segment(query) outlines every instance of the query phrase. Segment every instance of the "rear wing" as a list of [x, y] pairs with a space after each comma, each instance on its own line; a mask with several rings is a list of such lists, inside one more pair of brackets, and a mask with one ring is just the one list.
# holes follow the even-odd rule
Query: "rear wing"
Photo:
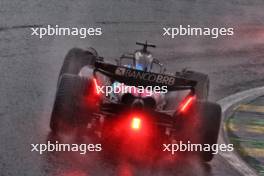
[[150, 72], [143, 71], [125, 67], [123, 66], [117, 66], [112, 64], [96, 61], [94, 66], [95, 66], [94, 72], [99, 72], [107, 76], [112, 79], [130, 86], [145, 86], [143, 87], [150, 86], [167, 86], [168, 91], [181, 90], [187, 90], [189, 89], [194, 90], [194, 86], [198, 83], [196, 81], [187, 79], [166, 74], [161, 74]]

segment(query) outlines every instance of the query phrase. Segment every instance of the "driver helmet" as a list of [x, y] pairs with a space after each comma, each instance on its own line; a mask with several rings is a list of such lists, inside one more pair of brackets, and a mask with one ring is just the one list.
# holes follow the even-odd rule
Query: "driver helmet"
[[150, 71], [151, 69], [151, 64], [153, 61], [153, 57], [151, 53], [147, 52], [137, 51], [135, 54], [136, 65], [136, 69], [139, 70], [146, 71]]

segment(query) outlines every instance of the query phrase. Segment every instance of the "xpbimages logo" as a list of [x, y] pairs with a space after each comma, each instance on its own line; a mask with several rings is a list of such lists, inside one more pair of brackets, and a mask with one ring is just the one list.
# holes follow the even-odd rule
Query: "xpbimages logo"
[[185, 26], [183, 25], [178, 25], [180, 26], [168, 27], [163, 27], [163, 34], [162, 36], [171, 38], [175, 38], [181, 36], [206, 36], [216, 39], [220, 37], [227, 36], [233, 36], [234, 34], [234, 28], [218, 27], [208, 28], [210, 27], [193, 27], [190, 25]]
[[60, 27], [59, 25], [51, 26], [53, 25], [48, 25], [45, 27], [34, 27], [30, 28], [31, 30], [31, 35], [39, 37], [41, 39], [45, 37], [52, 36], [77, 36], [82, 39], [87, 37], [88, 36], [98, 36], [102, 35], [102, 28], [98, 27], [88, 27], [90, 28], [84, 27]]
[[71, 144], [59, 143], [57, 140], [54, 144], [50, 141], [46, 142], [48, 143], [36, 144], [31, 144], [31, 152], [36, 152], [40, 154], [42, 154], [45, 152], [63, 152], [67, 151], [78, 152], [81, 154], [85, 154], [88, 152], [97, 152], [102, 151], [102, 147], [101, 144]]
[[206, 151], [204, 152], [212, 151], [213, 154], [217, 154], [221, 151], [222, 152], [231, 152], [235, 149], [234, 148], [233, 144], [212, 144], [214, 145], [206, 144], [197, 144], [191, 143], [189, 140], [186, 144], [182, 141], [177, 141], [176, 143], [170, 144], [163, 144], [163, 152], [168, 152], [172, 154], [173, 155], [177, 153], [178, 152], [187, 152], [185, 151], [192, 152], [201, 152]]
[[141, 95], [142, 96], [151, 96], [157, 94], [166, 94], [168, 91], [167, 86], [145, 86], [147, 87], [141, 86], [128, 86], [122, 83], [116, 82], [113, 85], [109, 86], [102, 86], [96, 85], [96, 90], [98, 94], [105, 94], [105, 96], [109, 96], [113, 94], [124, 94], [129, 93], [134, 95], [137, 96]]

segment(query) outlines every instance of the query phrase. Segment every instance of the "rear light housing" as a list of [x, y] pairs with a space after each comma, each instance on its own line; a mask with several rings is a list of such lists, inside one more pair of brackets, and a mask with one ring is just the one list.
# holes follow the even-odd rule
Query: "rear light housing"
[[196, 100], [196, 96], [191, 94], [192, 95], [189, 95], [185, 98], [184, 99], [179, 106], [178, 111], [178, 112], [183, 113], [187, 112]]
[[94, 90], [96, 95], [100, 95], [100, 93], [98, 89], [98, 83], [96, 78], [93, 78], [93, 80]]
[[96, 78], [92, 78], [88, 84], [89, 84], [87, 89], [86, 91], [86, 95], [84, 97], [85, 106], [90, 110], [98, 110], [99, 106], [98, 106], [100, 102], [101, 98], [100, 88], [99, 90], [98, 87], [99, 86], [98, 82]]

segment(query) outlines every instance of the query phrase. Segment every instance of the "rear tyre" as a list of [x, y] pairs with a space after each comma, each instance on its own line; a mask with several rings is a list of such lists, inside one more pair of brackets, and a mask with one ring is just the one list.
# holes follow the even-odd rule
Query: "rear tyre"
[[64, 74], [68, 73], [69, 74], [78, 75], [81, 69], [85, 66], [90, 66], [94, 65], [95, 61], [96, 61], [96, 57], [92, 52], [88, 51], [78, 48], [72, 48], [67, 54], [64, 60], [63, 66], [62, 67], [60, 71], [59, 77]]
[[56, 94], [56, 96], [50, 121], [50, 126], [51, 130], [55, 133], [62, 131], [69, 131], [73, 130], [76, 126], [82, 125], [79, 112], [81, 112], [81, 105], [83, 96], [86, 94], [87, 90], [91, 83], [91, 82], [84, 78], [78, 76], [67, 74], [65, 74], [61, 76]]
[[[198, 105], [200, 117], [200, 129], [199, 129], [201, 136], [200, 138], [202, 146], [203, 145], [207, 145], [209, 144], [211, 148], [213, 146], [211, 145], [217, 144], [221, 120], [221, 108], [219, 104], [208, 102], [201, 102], [200, 105]], [[201, 159], [206, 162], [208, 162], [212, 160], [214, 155], [212, 150], [208, 151], [205, 151], [201, 152]]]

